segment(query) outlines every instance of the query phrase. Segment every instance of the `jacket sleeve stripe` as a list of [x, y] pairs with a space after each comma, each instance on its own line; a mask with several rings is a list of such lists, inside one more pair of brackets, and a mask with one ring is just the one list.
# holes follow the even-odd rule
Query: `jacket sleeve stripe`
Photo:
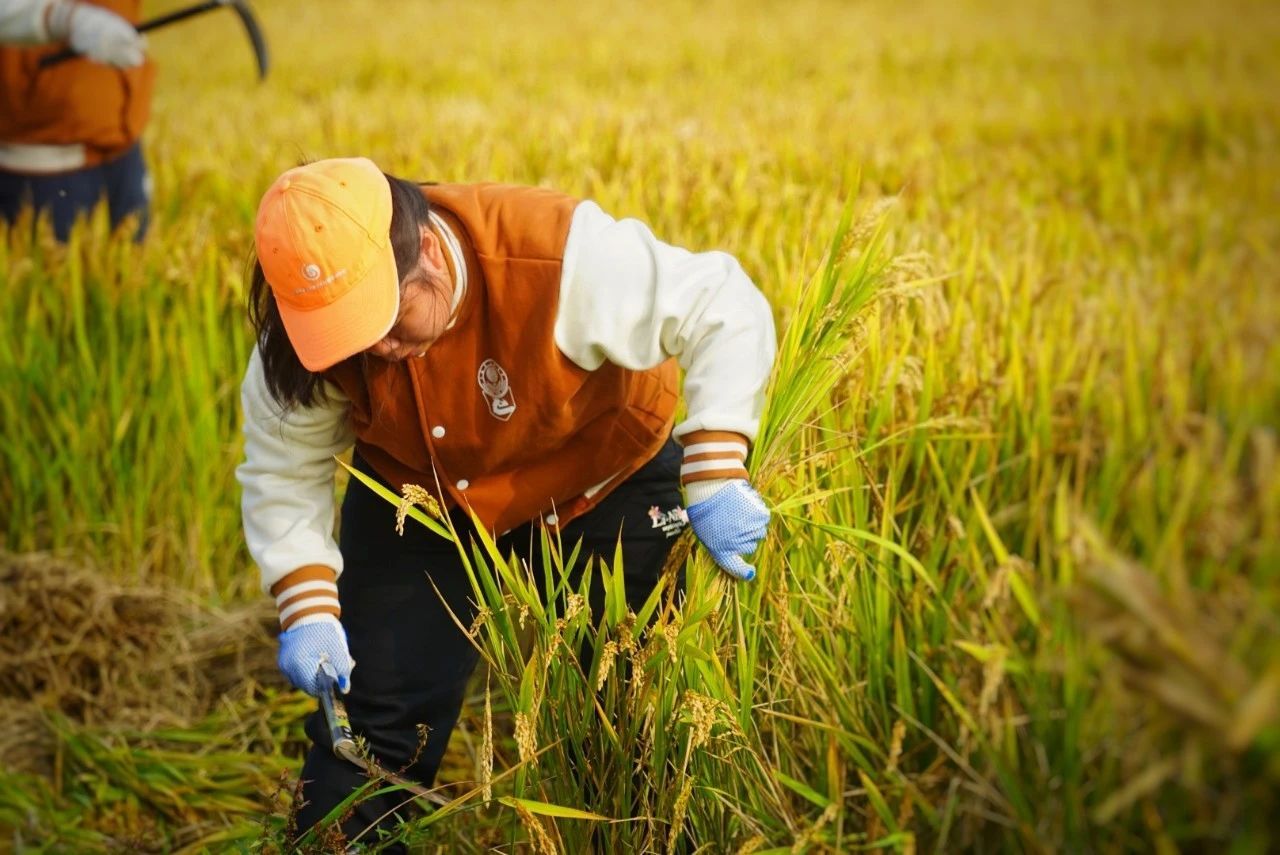
[[336, 609], [330, 605], [323, 604], [302, 609], [281, 623], [282, 632], [298, 626], [325, 621], [335, 620], [340, 617]]
[[332, 568], [321, 565], [305, 565], [294, 570], [285, 575], [273, 584], [269, 590], [272, 596], [277, 597], [296, 585], [316, 581], [335, 583], [337, 574]]
[[290, 618], [304, 611], [322, 610], [322, 606], [332, 610], [335, 615], [340, 611], [340, 605], [336, 597], [315, 596], [302, 599], [286, 607], [280, 611], [280, 619], [282, 626], [287, 629], [290, 623]]
[[323, 614], [340, 617], [341, 611], [336, 584], [337, 573], [332, 568], [321, 565], [305, 565], [290, 572], [270, 587], [270, 592], [275, 598], [282, 630], [286, 630], [295, 625], [303, 618]]
[[337, 593], [336, 584], [330, 581], [309, 581], [293, 585], [280, 592], [276, 597], [277, 608], [281, 608], [299, 595], [310, 592], [323, 591], [331, 594], [336, 597]]
[[745, 460], [747, 453], [747, 446], [745, 442], [701, 442], [685, 446], [684, 455], [686, 459], [699, 455], [718, 454], [734, 454]]
[[740, 462], [733, 458], [721, 458], [709, 460], [682, 463], [681, 470], [681, 476], [717, 470], [741, 471], [745, 473], [745, 469]]
[[682, 486], [701, 481], [750, 478], [745, 466], [749, 447], [747, 437], [733, 431], [717, 430], [698, 430], [686, 434], [682, 439], [684, 446], [684, 455], [680, 473]]
[[749, 473], [743, 468], [739, 467], [735, 468], [720, 466], [715, 468], [691, 472], [681, 471], [681, 485], [687, 487], [690, 483], [707, 480], [721, 480], [736, 479], [745, 480], [749, 479]]

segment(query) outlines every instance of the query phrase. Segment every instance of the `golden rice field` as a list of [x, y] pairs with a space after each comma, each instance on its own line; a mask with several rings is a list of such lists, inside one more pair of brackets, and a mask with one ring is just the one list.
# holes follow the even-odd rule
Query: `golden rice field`
[[[1266, 852], [1280, 846], [1280, 665], [1280, 7], [1267, 2], [686, 2], [257, 0], [276, 66], [265, 85], [254, 84], [250, 48], [228, 12], [152, 34], [161, 79], [147, 145], [156, 191], [151, 237], [137, 248], [90, 221], [65, 248], [18, 230], [0, 245], [0, 842], [19, 851], [282, 851], [310, 701], [274, 675], [271, 617], [238, 534], [238, 383], [252, 342], [242, 305], [253, 212], [268, 181], [299, 159], [364, 153], [405, 178], [540, 183], [594, 198], [613, 214], [641, 217], [671, 243], [733, 251], [772, 301], [782, 338], [770, 405], [751, 465], [775, 518], [754, 584], [731, 586], [695, 551], [684, 604], [658, 602], [650, 631], [613, 601], [597, 628], [570, 592], [544, 609], [519, 571], [485, 549], [472, 562], [485, 660], [441, 776], [451, 805], [425, 814], [404, 833], [423, 852]], [[581, 663], [570, 653], [595, 634], [594, 657]]]

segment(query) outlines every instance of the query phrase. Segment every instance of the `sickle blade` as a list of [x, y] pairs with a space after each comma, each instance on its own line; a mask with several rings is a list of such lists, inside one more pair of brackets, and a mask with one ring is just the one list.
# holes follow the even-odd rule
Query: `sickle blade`
[[270, 63], [268, 50], [264, 36], [258, 23], [252, 11], [244, 0], [231, 0], [227, 5], [232, 7], [240, 19], [251, 41], [259, 73], [259, 80], [265, 79], [269, 70]]

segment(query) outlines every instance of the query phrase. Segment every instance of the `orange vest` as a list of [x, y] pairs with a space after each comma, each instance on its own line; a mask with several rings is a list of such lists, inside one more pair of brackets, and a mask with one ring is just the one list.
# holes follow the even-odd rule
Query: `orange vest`
[[[121, 70], [79, 57], [45, 69], [38, 68], [41, 57], [63, 50], [67, 43], [35, 46], [0, 46], [0, 142], [61, 145], [84, 144], [89, 166], [108, 160], [124, 152], [141, 136], [149, 116], [155, 69], [149, 58], [141, 67]], [[135, 23], [139, 20], [140, 0], [90, 0], [94, 4], [110, 10]]]
[[606, 362], [596, 371], [584, 371], [561, 353], [554, 341], [563, 252], [576, 199], [545, 189], [484, 184], [423, 186], [423, 193], [459, 239], [467, 267], [467, 288], [452, 325], [423, 355], [397, 364], [359, 355], [331, 369], [327, 376], [351, 398], [358, 453], [395, 488], [411, 482], [428, 489], [448, 506], [469, 505], [485, 525], [499, 534], [541, 515], [548, 525], [562, 525], [588, 510], [656, 453], [671, 432], [677, 396], [677, 368], [673, 359], [647, 371], [630, 371]]

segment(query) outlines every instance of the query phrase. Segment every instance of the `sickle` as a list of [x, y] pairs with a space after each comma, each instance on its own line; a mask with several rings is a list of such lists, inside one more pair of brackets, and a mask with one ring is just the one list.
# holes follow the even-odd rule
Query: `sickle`
[[[204, 2], [159, 16], [140, 23], [135, 27], [139, 33], [148, 32], [224, 6], [233, 9], [241, 21], [252, 45], [259, 73], [259, 79], [265, 79], [269, 68], [269, 55], [264, 36], [252, 11], [245, 0], [206, 0]], [[43, 57], [38, 65], [43, 68], [58, 64], [81, 55], [70, 49], [65, 50]]]

